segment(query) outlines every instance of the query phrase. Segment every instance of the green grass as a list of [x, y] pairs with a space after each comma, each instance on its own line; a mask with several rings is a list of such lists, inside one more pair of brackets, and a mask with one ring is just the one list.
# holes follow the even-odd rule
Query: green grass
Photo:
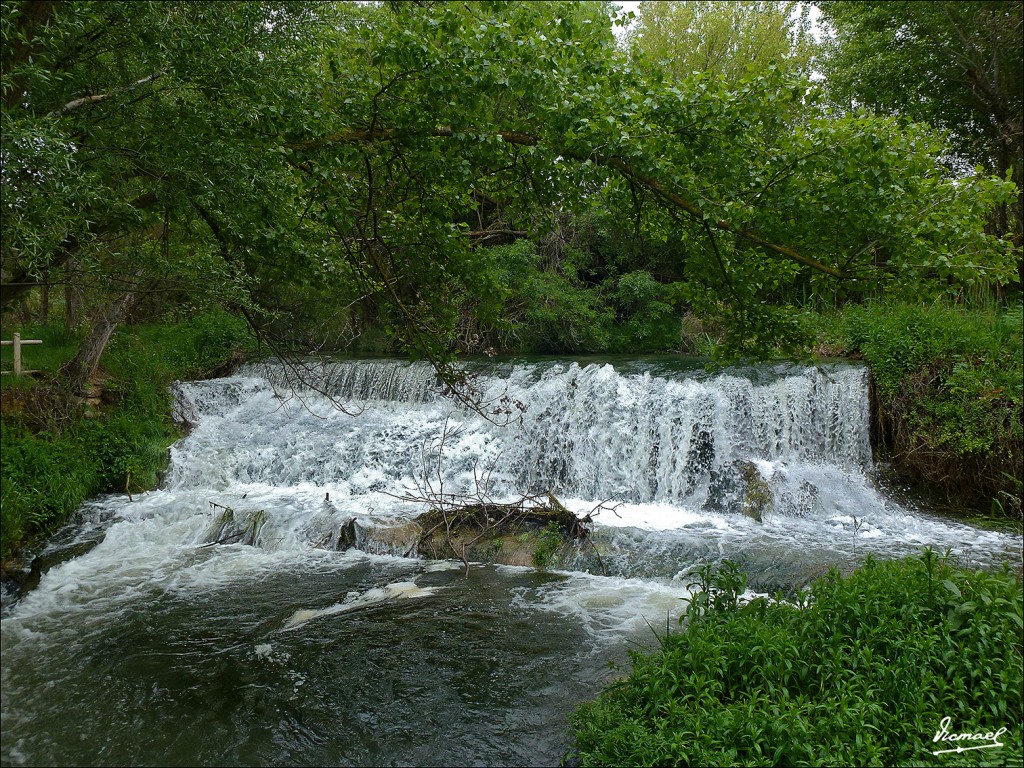
[[[20, 333], [23, 340], [36, 339], [44, 341], [42, 345], [28, 345], [22, 347], [22, 369], [53, 372], [73, 357], [81, 340], [82, 333], [68, 331], [61, 325], [48, 326], [28, 325], [22, 326], [6, 322], [3, 327], [2, 339], [11, 341], [15, 332]], [[2, 346], [0, 350], [0, 370], [9, 371], [13, 370], [13, 346]], [[16, 386], [21, 379], [15, 379], [9, 375], [0, 377], [3, 386]]]
[[[52, 372], [75, 353], [77, 339], [58, 330], [29, 329], [39, 337], [53, 340], [46, 353], [30, 360], [31, 367], [50, 373], [37, 378], [3, 376], [3, 399], [0, 513], [0, 556], [6, 558], [35, 538], [56, 529], [87, 497], [106, 492], [138, 492], [155, 486], [166, 464], [168, 446], [181, 435], [170, 419], [171, 399], [169, 384], [175, 379], [199, 378], [214, 370], [238, 350], [252, 348], [243, 322], [221, 313], [195, 317], [182, 323], [121, 327], [110, 342], [101, 364], [106, 402], [89, 417], [75, 399], [62, 392]], [[28, 348], [34, 353], [45, 346]]]
[[899, 391], [902, 379], [916, 370], [937, 364], [948, 364], [952, 375], [960, 377], [960, 381], [951, 382], [951, 386], [1002, 389], [1019, 404], [1022, 381], [1022, 306], [1018, 305], [1010, 311], [961, 309], [941, 304], [931, 305], [872, 304], [849, 309], [843, 313], [844, 344], [848, 351], [862, 353], [871, 366], [880, 392], [886, 396], [893, 396]]
[[1008, 310], [992, 306], [972, 310], [945, 304], [921, 305], [874, 303], [807, 317], [807, 322], [817, 329], [820, 349], [862, 358], [872, 371], [878, 443], [891, 456], [898, 469], [916, 479], [918, 483], [943, 493], [953, 507], [1020, 520], [1024, 455], [1024, 347], [1022, 340], [1022, 308], [1020, 304]]
[[[746, 581], [732, 563], [717, 572], [704, 568], [680, 631], [660, 639], [660, 648], [652, 653], [634, 652], [632, 674], [574, 713], [575, 757], [583, 765], [1020, 765], [1022, 761], [1022, 637], [1024, 597], [1019, 573], [968, 572], [927, 550], [923, 556], [890, 562], [869, 561], [846, 579], [834, 572], [817, 580], [793, 602], [760, 598], [745, 604], [739, 599]], [[1009, 730], [1001, 739], [1004, 747], [935, 756], [934, 737], [946, 716], [951, 718], [950, 732]]]

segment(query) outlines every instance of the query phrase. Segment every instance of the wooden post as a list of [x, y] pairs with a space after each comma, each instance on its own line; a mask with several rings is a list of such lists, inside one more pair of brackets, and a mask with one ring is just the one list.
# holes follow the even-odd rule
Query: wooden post
[[42, 344], [43, 340], [22, 340], [20, 333], [13, 333], [13, 341], [0, 341], [0, 345], [5, 346], [13, 345], [13, 374], [18, 377], [24, 373], [29, 373], [34, 371], [22, 371], [21, 349], [22, 345], [33, 345]]

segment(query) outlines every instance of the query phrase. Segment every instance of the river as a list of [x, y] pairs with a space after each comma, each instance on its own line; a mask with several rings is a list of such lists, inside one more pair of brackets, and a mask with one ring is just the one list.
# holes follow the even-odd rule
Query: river
[[[850, 569], [865, 556], [898, 557], [932, 546], [979, 568], [1021, 561], [1019, 539], [972, 527], [895, 500], [879, 489], [870, 451], [866, 369], [845, 364], [810, 367], [769, 366], [712, 374], [678, 361], [506, 361], [472, 366], [487, 419], [444, 396], [433, 370], [424, 364], [382, 360], [335, 362], [309, 367], [301, 377], [277, 364], [248, 367], [232, 378], [176, 384], [176, 412], [193, 430], [172, 448], [169, 471], [160, 491], [92, 499], [50, 547], [97, 540], [91, 551], [48, 570], [35, 590], [4, 609], [2, 671], [2, 765], [556, 765], [570, 742], [568, 713], [619, 674], [630, 647], [647, 647], [678, 618], [693, 567], [729, 558], [741, 564], [753, 590], [789, 589], [832, 567]], [[594, 539], [605, 553], [599, 564], [583, 555], [561, 571], [403, 558], [403, 543], [373, 533], [402, 526], [427, 508], [417, 497], [512, 499], [551, 490], [573, 512], [592, 515]], [[752, 473], [770, 496], [759, 521], [743, 513], [743, 472]], [[362, 534], [357, 547], [339, 552], [340, 529], [354, 518]], [[232, 509], [240, 535], [224, 542], [224, 508]]]

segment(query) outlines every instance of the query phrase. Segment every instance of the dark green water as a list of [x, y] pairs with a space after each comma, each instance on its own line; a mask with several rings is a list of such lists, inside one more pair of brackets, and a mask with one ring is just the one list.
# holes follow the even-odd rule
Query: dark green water
[[[593, 696], [609, 675], [609, 662], [623, 661], [623, 645], [599, 641], [578, 618], [528, 606], [566, 587], [566, 577], [521, 570], [485, 567], [427, 572], [415, 561], [346, 557], [334, 568], [260, 574], [256, 579], [193, 594], [151, 589], [128, 599], [110, 613], [84, 610], [5, 622], [3, 683], [4, 721], [3, 765], [556, 765], [569, 744], [567, 715], [577, 703]], [[424, 597], [384, 602], [316, 619], [287, 631], [281, 629], [298, 608], [322, 608], [392, 581], [414, 579], [419, 586], [437, 590]]]

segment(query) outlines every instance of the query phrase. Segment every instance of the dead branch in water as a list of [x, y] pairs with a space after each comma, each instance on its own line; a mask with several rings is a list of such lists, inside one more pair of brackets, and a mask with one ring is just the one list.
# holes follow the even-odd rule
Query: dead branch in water
[[446, 491], [443, 467], [445, 450], [458, 435], [460, 428], [446, 419], [440, 437], [421, 447], [421, 473], [416, 479], [416, 488], [401, 495], [389, 494], [402, 501], [427, 506], [429, 510], [416, 519], [422, 530], [417, 547], [418, 553], [425, 556], [452, 555], [461, 560], [468, 575], [471, 550], [489, 537], [500, 543], [499, 537], [529, 531], [541, 531], [555, 525], [563, 543], [589, 544], [605, 574], [607, 569], [593, 540], [592, 529], [593, 515], [608, 505], [603, 501], [585, 515], [578, 516], [566, 508], [549, 489], [543, 493], [523, 494], [510, 501], [496, 501], [491, 494], [495, 462], [483, 468], [476, 462], [473, 467], [473, 489], [465, 494]]

